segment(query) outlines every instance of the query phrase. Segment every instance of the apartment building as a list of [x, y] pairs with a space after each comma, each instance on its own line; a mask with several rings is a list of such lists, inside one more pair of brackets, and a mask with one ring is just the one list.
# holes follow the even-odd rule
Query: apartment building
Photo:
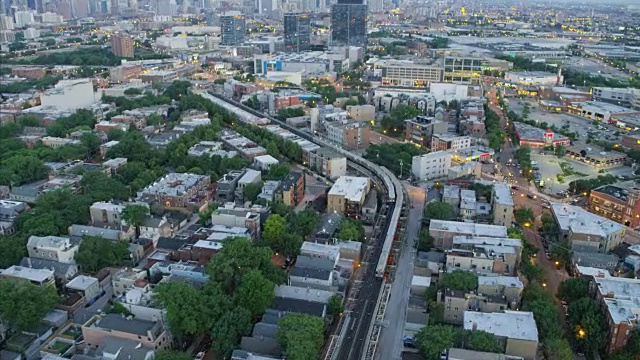
[[478, 311], [488, 313], [503, 311], [508, 309], [508, 304], [505, 296], [497, 294], [486, 295], [473, 292], [467, 292], [458, 290], [446, 289], [438, 298], [438, 302], [443, 303], [444, 308], [443, 319], [446, 323], [458, 325], [463, 325], [464, 311]]
[[473, 221], [476, 216], [476, 194], [474, 190], [468, 190], [460, 190], [460, 206], [459, 213], [461, 220], [466, 221]]
[[442, 191], [442, 202], [449, 204], [453, 209], [457, 217], [460, 210], [460, 192], [461, 190], [459, 186], [455, 185], [445, 185]]
[[82, 325], [82, 333], [87, 347], [96, 347], [104, 343], [106, 337], [113, 337], [128, 340], [137, 341], [141, 347], [156, 350], [167, 349], [171, 347], [171, 336], [164, 328], [161, 322], [154, 322], [132, 318], [126, 318], [118, 314], [108, 314], [103, 316], [95, 315]]
[[304, 174], [299, 172], [290, 172], [286, 177], [281, 180], [274, 194], [274, 202], [282, 203], [288, 206], [298, 206], [304, 197], [305, 187], [305, 183], [306, 183]]
[[111, 225], [118, 226], [122, 225], [122, 212], [124, 211], [125, 205], [121, 204], [116, 204], [109, 202], [97, 202], [91, 205], [90, 210], [91, 222], [94, 224], [107, 224]]
[[69, 238], [66, 237], [50, 236], [41, 237], [37, 236], [32, 236], [28, 239], [27, 248], [29, 257], [33, 258], [49, 260], [70, 264], [75, 264], [75, 256], [79, 249], [78, 244], [72, 244]]
[[592, 190], [589, 197], [588, 208], [590, 212], [632, 228], [640, 227], [640, 186], [633, 180], [602, 186]]
[[56, 149], [57, 148], [68, 145], [80, 145], [82, 141], [68, 138], [63, 138], [47, 136], [40, 139], [42, 143], [42, 145]]
[[262, 182], [262, 176], [261, 172], [256, 170], [250, 169], [246, 169], [244, 175], [238, 180], [237, 185], [235, 189], [235, 197], [241, 201], [244, 201], [244, 190], [248, 185], [253, 184], [260, 185]]
[[433, 135], [443, 135], [448, 133], [448, 123], [437, 120], [433, 117], [422, 116], [418, 116], [415, 118], [405, 120], [405, 132], [404, 137], [405, 141], [412, 143], [421, 148], [428, 149], [431, 145]]
[[325, 122], [324, 126], [325, 126], [327, 137], [331, 142], [335, 143], [348, 150], [353, 150], [365, 148], [370, 144], [371, 131], [369, 125], [364, 123], [343, 121], [344, 122]]
[[319, 173], [331, 179], [335, 179], [346, 175], [347, 167], [347, 161], [345, 156], [331, 149], [322, 147], [309, 154], [309, 167]]
[[454, 249], [448, 250], [446, 261], [446, 271], [463, 270], [475, 272], [482, 274], [494, 273], [499, 274], [514, 275], [519, 258], [518, 249], [510, 246], [492, 245], [482, 245], [474, 245], [471, 250], [461, 249]]
[[439, 151], [412, 157], [411, 172], [413, 177], [421, 181], [434, 179], [444, 177], [446, 177], [451, 166], [451, 154], [444, 151]]
[[518, 276], [503, 276], [490, 274], [492, 275], [482, 275], [478, 276], [478, 284], [477, 293], [487, 295], [504, 295], [507, 301], [509, 309], [517, 309], [519, 306], [524, 288], [524, 285]]
[[477, 237], [500, 238], [502, 239], [507, 238], [506, 226], [469, 223], [452, 221], [438, 220], [430, 220], [429, 233], [434, 239], [434, 246], [439, 249], [444, 250], [451, 249], [454, 242], [454, 237], [461, 235], [471, 237]]
[[573, 250], [606, 253], [620, 245], [626, 232], [626, 227], [618, 223], [589, 212], [579, 207], [565, 204], [556, 203], [552, 203], [551, 209], [555, 219], [560, 229], [562, 237], [568, 240]]
[[215, 195], [217, 203], [234, 202], [236, 194], [236, 189], [238, 185], [239, 180], [241, 179], [245, 172], [244, 170], [232, 170], [224, 175], [217, 181], [216, 186], [216, 195]]
[[343, 176], [338, 178], [330, 190], [327, 197], [327, 212], [334, 212], [343, 213], [348, 216], [354, 217], [358, 217], [361, 212], [362, 207], [365, 202], [367, 194], [370, 192], [370, 178], [347, 176]]
[[138, 197], [142, 200], [149, 200], [154, 201], [166, 207], [191, 208], [199, 209], [207, 205], [210, 197], [210, 188], [211, 182], [209, 176], [185, 173], [169, 173], [157, 181], [138, 192]]
[[634, 329], [639, 325], [637, 313], [640, 313], [640, 280], [614, 277], [594, 277], [591, 286], [595, 293], [594, 295], [597, 301], [599, 301], [605, 313], [606, 323], [608, 327], [607, 352], [612, 353], [626, 346]]
[[514, 220], [513, 214], [514, 208], [514, 202], [509, 185], [504, 183], [495, 183], [492, 190], [492, 197], [491, 201], [493, 209], [493, 224], [505, 226], [511, 226]]
[[261, 212], [266, 209], [262, 208], [249, 208], [237, 207], [232, 203], [228, 203], [219, 207], [212, 213], [211, 218], [212, 225], [221, 225], [229, 227], [242, 227], [247, 228], [254, 239], [260, 237], [261, 227]]
[[538, 332], [535, 320], [532, 312], [514, 311], [506, 310], [503, 312], [486, 313], [470, 311], [465, 311], [463, 317], [464, 319], [463, 326], [465, 330], [480, 331], [486, 331], [498, 337], [506, 339], [506, 345], [505, 354], [515, 356], [520, 356], [527, 360], [534, 360], [537, 358], [538, 342]]

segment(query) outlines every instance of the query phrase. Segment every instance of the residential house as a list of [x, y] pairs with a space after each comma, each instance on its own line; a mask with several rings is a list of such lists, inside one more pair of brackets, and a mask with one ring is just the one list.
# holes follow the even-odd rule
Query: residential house
[[462, 235], [473, 237], [482, 237], [507, 238], [507, 230], [505, 226], [497, 225], [478, 224], [452, 221], [438, 220], [431, 220], [429, 227], [429, 235], [434, 238], [434, 246], [439, 249], [443, 250], [450, 249], [453, 244], [453, 239], [455, 236]]
[[532, 312], [515, 311], [507, 310], [501, 313], [486, 313], [470, 311], [464, 311], [464, 321], [463, 325], [465, 330], [480, 331], [485, 331], [501, 338], [506, 339], [506, 345], [505, 354], [522, 357], [526, 360], [536, 360], [539, 341], [537, 326]]
[[82, 325], [82, 333], [87, 347], [97, 347], [103, 344], [108, 337], [113, 337], [127, 340], [138, 341], [142, 348], [157, 350], [170, 348], [172, 340], [170, 335], [164, 328], [161, 322], [154, 322], [142, 320], [134, 318], [126, 318], [118, 314], [108, 314], [104, 316], [95, 315]]
[[589, 252], [597, 252], [606, 253], [620, 245], [626, 232], [626, 227], [623, 225], [589, 212], [579, 207], [560, 203], [552, 203], [552, 212], [557, 223], [560, 229], [562, 238], [568, 240], [572, 248], [581, 250], [588, 249]]
[[305, 177], [303, 173], [297, 172], [290, 172], [287, 176], [280, 181], [279, 185], [274, 194], [274, 201], [278, 203], [282, 203], [288, 206], [298, 206], [304, 197], [305, 187]]
[[62, 263], [75, 264], [75, 256], [79, 249], [78, 245], [71, 242], [69, 238], [64, 237], [52, 236], [38, 237], [40, 236], [32, 236], [28, 238], [27, 247], [29, 257], [33, 258], [49, 260], [60, 262]]

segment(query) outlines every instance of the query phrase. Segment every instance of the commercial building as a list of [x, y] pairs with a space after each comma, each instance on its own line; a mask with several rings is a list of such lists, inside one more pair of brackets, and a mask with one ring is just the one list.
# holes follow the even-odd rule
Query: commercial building
[[451, 249], [454, 242], [454, 237], [462, 235], [470, 237], [507, 238], [506, 226], [469, 223], [452, 221], [438, 220], [430, 220], [429, 233], [434, 239], [434, 246], [439, 249], [444, 250]]
[[77, 109], [90, 107], [96, 103], [96, 96], [91, 79], [80, 79], [76, 80], [62, 80], [57, 83], [54, 88], [44, 91], [40, 96], [41, 104], [43, 108], [49, 106], [61, 109], [70, 110], [77, 110]]
[[434, 134], [431, 138], [431, 143], [430, 147], [431, 151], [461, 150], [466, 149], [471, 147], [471, 137], [467, 136], [460, 136], [444, 134]]
[[412, 157], [411, 172], [412, 176], [420, 181], [433, 179], [442, 177], [446, 177], [451, 166], [451, 154], [444, 151], [439, 151]]
[[638, 130], [625, 134], [623, 134], [621, 140], [621, 145], [627, 148], [636, 150], [640, 150], [640, 130]]
[[254, 73], [264, 75], [270, 72], [300, 72], [306, 75], [319, 75], [324, 76], [328, 72], [335, 72], [339, 74], [349, 70], [350, 60], [344, 53], [334, 52], [309, 51], [301, 53], [269, 54], [258, 54], [254, 55]]
[[553, 147], [570, 145], [571, 142], [569, 138], [563, 135], [554, 132], [550, 129], [545, 130], [526, 124], [518, 122], [513, 122], [515, 131], [519, 141], [519, 145], [522, 146], [527, 145], [533, 148], [542, 147], [553, 146]]
[[40, 236], [30, 236], [27, 243], [27, 248], [29, 257], [34, 258], [56, 261], [62, 263], [75, 264], [75, 256], [79, 249], [78, 244], [72, 244], [69, 238], [64, 237], [52, 236], [38, 237]]
[[228, 12], [220, 17], [221, 25], [221, 45], [230, 46], [241, 45], [245, 40], [246, 29], [245, 16], [237, 12]]
[[446, 135], [448, 132], [448, 123], [443, 121], [436, 120], [434, 117], [422, 116], [418, 116], [414, 118], [405, 120], [405, 132], [404, 137], [405, 141], [412, 143], [421, 148], [426, 149], [430, 148], [432, 141], [432, 137], [435, 135]]
[[505, 74], [505, 81], [520, 85], [537, 86], [552, 86], [562, 82], [561, 79], [559, 83], [558, 75], [552, 73], [544, 72], [509, 72]]
[[169, 173], [154, 183], [139, 191], [137, 196], [141, 200], [150, 200], [156, 202], [165, 207], [192, 208], [198, 209], [208, 204], [210, 187], [211, 184], [209, 176], [200, 175], [185, 173]]
[[19, 67], [11, 69], [11, 75], [23, 78], [32, 79], [38, 79], [43, 78], [46, 74], [46, 69], [43, 67]]
[[465, 330], [480, 331], [485, 331], [501, 338], [506, 338], [506, 344], [505, 355], [521, 356], [526, 360], [535, 360], [538, 346], [538, 333], [536, 323], [532, 312], [512, 311], [505, 311], [501, 313], [485, 313], [469, 311], [464, 311], [464, 325]]
[[370, 179], [364, 177], [340, 176], [336, 181], [328, 193], [327, 198], [327, 212], [334, 212], [343, 213], [348, 216], [357, 217], [360, 215], [362, 207], [365, 202], [366, 197], [370, 190]]
[[585, 163], [593, 167], [600, 168], [615, 167], [624, 165], [627, 159], [627, 154], [615, 151], [605, 151], [602, 147], [592, 144], [572, 144], [566, 146], [566, 155], [572, 158]]
[[640, 111], [634, 110], [624, 107], [604, 102], [590, 101], [586, 101], [584, 102], [576, 102], [568, 105], [566, 110], [570, 113], [582, 116], [586, 118], [609, 123], [611, 121], [615, 122], [615, 116], [635, 115], [640, 114]]
[[12, 265], [12, 266], [0, 272], [0, 278], [5, 278], [17, 281], [27, 281], [32, 284], [38, 286], [55, 286], [55, 280], [54, 271], [50, 269], [38, 269]]
[[286, 13], [284, 16], [284, 44], [286, 52], [292, 52], [296, 53], [310, 50], [310, 42], [311, 28], [309, 15], [305, 13]]
[[338, 0], [337, 3], [332, 5], [331, 18], [332, 31], [331, 38], [331, 43], [335, 45], [367, 47], [367, 5], [361, 0]]
[[491, 202], [493, 206], [493, 222], [495, 225], [510, 226], [513, 222], [514, 201], [511, 192], [510, 185], [503, 183], [495, 183], [492, 190], [492, 197]]
[[479, 84], [483, 71], [483, 66], [487, 63], [483, 58], [473, 57], [445, 56], [442, 61], [444, 70], [443, 77], [444, 82], [463, 84]]
[[111, 35], [111, 51], [115, 56], [127, 58], [134, 58], [134, 41], [132, 37], [127, 34], [115, 33]]
[[136, 341], [144, 348], [159, 350], [170, 348], [172, 340], [170, 335], [163, 327], [162, 322], [155, 322], [137, 319], [138, 318], [128, 319], [118, 314], [108, 314], [104, 316], [95, 315], [82, 325], [82, 333], [85, 342], [88, 347], [95, 347], [104, 343], [107, 337]]
[[439, 83], [443, 81], [443, 68], [434, 64], [425, 64], [409, 61], [387, 60], [376, 66], [381, 66], [381, 71], [382, 85], [387, 86], [417, 87], [422, 88], [426, 87], [433, 83]]
[[638, 105], [640, 100], [640, 90], [631, 88], [618, 88], [598, 87], [594, 87], [592, 90], [592, 99], [595, 101], [600, 101], [625, 107], [632, 107]]
[[575, 206], [557, 203], [552, 203], [551, 209], [555, 219], [560, 229], [562, 237], [568, 240], [573, 250], [605, 253], [612, 250], [621, 244], [626, 231], [626, 227], [620, 224], [589, 212], [579, 207]]
[[601, 186], [590, 191], [588, 206], [589, 211], [590, 211], [603, 217], [633, 228], [640, 226], [640, 187], [634, 180]]

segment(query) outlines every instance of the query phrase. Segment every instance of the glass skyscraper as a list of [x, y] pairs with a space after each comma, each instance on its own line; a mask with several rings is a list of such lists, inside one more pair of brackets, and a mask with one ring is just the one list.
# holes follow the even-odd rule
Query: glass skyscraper
[[286, 13], [284, 16], [284, 41], [285, 51], [292, 53], [307, 51], [310, 49], [310, 36], [311, 28], [309, 15], [304, 13]]
[[365, 47], [367, 44], [367, 5], [363, 3], [363, 0], [338, 0], [338, 3], [332, 6], [332, 44], [337, 45], [344, 45]]

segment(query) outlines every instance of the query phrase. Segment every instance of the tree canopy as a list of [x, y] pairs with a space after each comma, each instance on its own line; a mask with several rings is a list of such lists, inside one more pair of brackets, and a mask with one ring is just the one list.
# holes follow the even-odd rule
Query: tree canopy
[[524, 226], [531, 226], [535, 220], [535, 216], [533, 210], [529, 207], [521, 207], [515, 210], [514, 211], [514, 217], [517, 223]]
[[468, 271], [459, 270], [455, 270], [444, 274], [441, 281], [442, 285], [445, 289], [459, 290], [466, 291], [472, 291], [477, 289], [478, 285], [478, 277], [475, 273]]
[[42, 287], [31, 284], [27, 282], [15, 281], [8, 279], [0, 279], [0, 317], [9, 324], [9, 326], [18, 330], [33, 330], [39, 325], [43, 317], [57, 305], [60, 299], [57, 294], [55, 286], [48, 286]]
[[278, 342], [286, 354], [286, 358], [292, 360], [306, 360], [318, 358], [324, 341], [324, 320], [318, 317], [305, 314], [295, 313], [289, 313], [279, 320], [277, 338]]
[[428, 360], [439, 360], [442, 352], [452, 347], [458, 347], [475, 351], [486, 352], [503, 353], [506, 345], [504, 341], [494, 335], [487, 332], [466, 330], [449, 325], [428, 325], [420, 330], [416, 335], [416, 340], [417, 346], [423, 356]]
[[84, 236], [80, 244], [78, 252], [75, 257], [76, 262], [84, 271], [88, 272], [95, 273], [105, 267], [118, 267], [124, 264], [129, 258], [128, 243], [124, 241], [113, 241], [95, 236]]
[[444, 202], [435, 201], [433, 202], [429, 202], [425, 208], [424, 213], [425, 218], [429, 220], [450, 220], [454, 219], [455, 215], [453, 206], [451, 204]]
[[365, 233], [364, 228], [361, 221], [356, 219], [344, 218], [340, 224], [336, 237], [341, 240], [355, 241], [362, 242], [365, 240]]

